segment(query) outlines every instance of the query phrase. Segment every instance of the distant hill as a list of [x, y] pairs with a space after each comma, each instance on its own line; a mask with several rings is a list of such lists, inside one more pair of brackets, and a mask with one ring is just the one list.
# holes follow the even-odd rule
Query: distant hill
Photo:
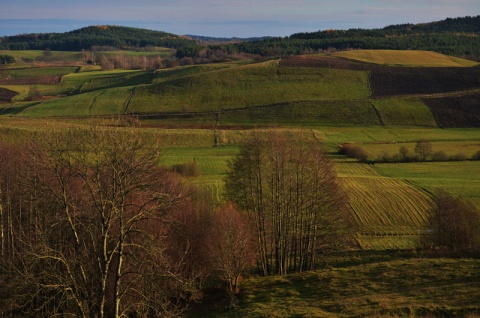
[[271, 38], [260, 41], [232, 44], [228, 50], [265, 56], [277, 56], [299, 54], [307, 52], [323, 50], [372, 49], [395, 50], [423, 50], [439, 52], [443, 54], [480, 59], [480, 16], [472, 17], [467, 16], [462, 18], [449, 18], [445, 20], [430, 23], [393, 25], [380, 29], [360, 29], [338, 30], [333, 29], [307, 33], [297, 33], [285, 38]]
[[83, 49], [89, 49], [96, 46], [103, 47], [128, 48], [155, 46], [159, 47], [176, 48], [195, 44], [195, 41], [180, 36], [164, 32], [129, 27], [104, 25], [102, 26], [91, 26], [68, 32], [62, 33], [44, 33], [24, 34], [13, 36], [9, 36], [0, 38], [0, 50], [43, 50], [47, 49], [58, 51], [79, 51]]

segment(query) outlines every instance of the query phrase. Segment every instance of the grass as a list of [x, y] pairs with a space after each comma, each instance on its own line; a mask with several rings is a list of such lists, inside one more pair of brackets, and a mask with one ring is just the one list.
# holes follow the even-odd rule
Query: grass
[[437, 127], [436, 121], [430, 109], [418, 98], [389, 98], [387, 99], [375, 99], [371, 100], [372, 105], [377, 109], [382, 122], [386, 125], [400, 125], [423, 126]]
[[216, 122], [217, 114], [219, 114], [218, 123], [221, 126], [240, 126], [259, 127], [284, 125], [285, 126], [315, 126], [324, 125], [328, 126], [337, 125], [347, 126], [360, 125], [381, 125], [379, 119], [371, 104], [366, 100], [356, 100], [354, 101], [326, 101], [304, 102], [294, 102], [232, 110], [226, 110], [219, 112], [213, 112], [190, 114], [182, 114], [165, 116], [159, 116], [157, 122], [167, 125], [193, 124], [214, 127]]
[[335, 56], [342, 57], [365, 62], [378, 64], [400, 66], [417, 66], [442, 67], [455, 67], [472, 66], [478, 64], [478, 63], [473, 62], [457, 58], [453, 58], [439, 53], [429, 51], [413, 50], [354, 50], [332, 54]]
[[161, 157], [160, 162], [162, 166], [170, 167], [176, 164], [185, 163], [194, 161], [197, 165], [200, 175], [191, 179], [192, 183], [199, 185], [210, 190], [219, 202], [223, 201], [224, 187], [224, 180], [226, 173], [228, 161], [238, 152], [238, 147], [234, 146], [222, 147], [213, 147], [180, 148], [171, 148], [163, 149], [164, 153]]
[[121, 87], [106, 90], [102, 90], [86, 93], [79, 95], [75, 95], [59, 99], [54, 99], [46, 101], [25, 110], [20, 114], [23, 116], [84, 116], [109, 115], [122, 114], [125, 107], [124, 105], [131, 95], [133, 88], [129, 87]]
[[398, 164], [375, 164], [377, 170], [383, 175], [391, 178], [408, 180], [410, 182], [433, 193], [439, 188], [443, 188], [455, 195], [459, 195], [471, 199], [476, 205], [480, 207], [480, 161], [468, 161], [464, 162], [437, 162]]
[[[368, 254], [359, 256], [359, 264], [351, 263], [339, 264], [316, 271], [277, 277], [253, 277], [243, 281], [241, 295], [237, 308], [226, 310], [220, 301], [214, 305], [210, 304], [209, 310], [200, 306], [194, 307], [189, 316], [194, 317], [378, 317], [424, 317], [428, 316], [443, 317], [461, 316], [474, 317], [480, 312], [480, 301], [477, 295], [480, 279], [477, 274], [480, 269], [480, 261], [468, 259], [430, 259], [393, 257], [389, 259], [368, 261]], [[330, 257], [325, 256], [327, 262]], [[353, 260], [353, 255], [349, 260]]]
[[33, 77], [38, 76], [55, 76], [64, 75], [75, 72], [79, 67], [65, 66], [57, 66], [53, 67], [51, 66], [49, 67], [38, 67], [18, 69], [8, 70], [7, 69], [6, 73], [13, 78]]
[[280, 68], [273, 62], [269, 62], [214, 71], [163, 82], [155, 85], [140, 87], [134, 97], [130, 111], [136, 113], [177, 112], [197, 112], [256, 107], [292, 102], [336, 100], [349, 99], [359, 99], [369, 97], [367, 72], [321, 69]]

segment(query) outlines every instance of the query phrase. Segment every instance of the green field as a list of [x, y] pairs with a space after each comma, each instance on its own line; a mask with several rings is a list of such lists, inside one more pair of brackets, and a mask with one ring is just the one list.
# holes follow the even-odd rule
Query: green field
[[130, 113], [185, 112], [199, 112], [256, 107], [261, 106], [274, 105], [279, 103], [353, 99], [359, 99], [368, 97], [367, 76], [366, 72], [340, 70], [281, 68], [274, 61], [266, 63], [262, 63], [219, 70], [172, 80], [149, 86], [140, 87], [133, 100], [129, 109]]
[[480, 207], [480, 161], [467, 161], [465, 162], [446, 162], [395, 164], [379, 164], [375, 165], [378, 170], [381, 174], [390, 178], [401, 179], [407, 180], [412, 183], [434, 194], [437, 189], [442, 188], [450, 192], [455, 195], [460, 195], [470, 199]]
[[375, 99], [371, 101], [372, 104], [376, 109], [383, 124], [388, 125], [399, 125], [422, 126], [427, 126], [436, 127], [437, 125], [435, 118], [429, 108], [418, 98], [389, 98], [387, 99]]

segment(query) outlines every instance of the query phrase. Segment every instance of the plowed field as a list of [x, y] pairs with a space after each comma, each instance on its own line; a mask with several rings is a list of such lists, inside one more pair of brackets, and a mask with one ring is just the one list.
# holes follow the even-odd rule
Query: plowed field
[[476, 127], [480, 127], [480, 93], [475, 94], [455, 97], [429, 98], [422, 98], [423, 102], [428, 106], [434, 115], [437, 122], [440, 127], [447, 128]]
[[14, 97], [19, 94], [16, 92], [8, 89], [2, 88], [0, 86], [0, 102], [8, 102]]

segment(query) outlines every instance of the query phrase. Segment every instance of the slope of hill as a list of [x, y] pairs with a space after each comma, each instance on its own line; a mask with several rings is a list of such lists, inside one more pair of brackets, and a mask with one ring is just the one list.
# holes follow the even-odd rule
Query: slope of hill
[[105, 46], [117, 48], [124, 48], [153, 46], [175, 48], [194, 44], [194, 41], [169, 33], [136, 28], [117, 26], [91, 26], [68, 32], [60, 33], [25, 34], [0, 38], [0, 50], [41, 50], [48, 49], [58, 51], [79, 51], [83, 49], [87, 50], [95, 46]]
[[349, 257], [339, 256], [336, 260], [328, 257], [324, 257], [325, 269], [280, 277], [262, 277], [245, 279], [237, 307], [225, 310], [225, 304], [212, 297], [207, 297], [202, 304], [194, 305], [188, 317], [195, 317], [476, 317], [480, 308], [480, 302], [476, 294], [480, 280], [474, 273], [479, 270], [480, 264], [479, 260], [463, 259], [435, 259], [409, 258], [408, 255], [388, 256], [384, 254], [354, 254]]
[[[412, 51], [367, 51], [357, 50], [333, 55], [311, 55], [293, 56], [261, 63], [229, 63], [198, 66], [189, 66], [157, 71], [100, 71], [65, 74], [69, 68], [42, 68], [15, 70], [6, 70], [12, 76], [39, 74], [62, 74], [62, 81], [38, 89], [42, 95], [73, 94], [43, 101], [25, 108], [19, 107], [20, 115], [31, 116], [75, 116], [129, 114], [156, 118], [168, 124], [184, 124], [211, 125], [218, 121], [217, 117], [221, 113], [221, 125], [269, 125], [273, 124], [310, 125], [409, 125], [455, 127], [477, 127], [480, 110], [476, 105], [480, 88], [480, 67], [459, 67], [468, 64], [467, 60], [454, 59], [434, 52]], [[1, 81], [6, 89], [15, 90], [11, 84], [17, 84], [21, 99], [29, 90], [28, 86], [22, 90], [20, 86], [41, 84], [36, 77], [26, 77]], [[400, 64], [411, 66], [390, 66]], [[37, 81], [29, 83], [29, 79]]]

